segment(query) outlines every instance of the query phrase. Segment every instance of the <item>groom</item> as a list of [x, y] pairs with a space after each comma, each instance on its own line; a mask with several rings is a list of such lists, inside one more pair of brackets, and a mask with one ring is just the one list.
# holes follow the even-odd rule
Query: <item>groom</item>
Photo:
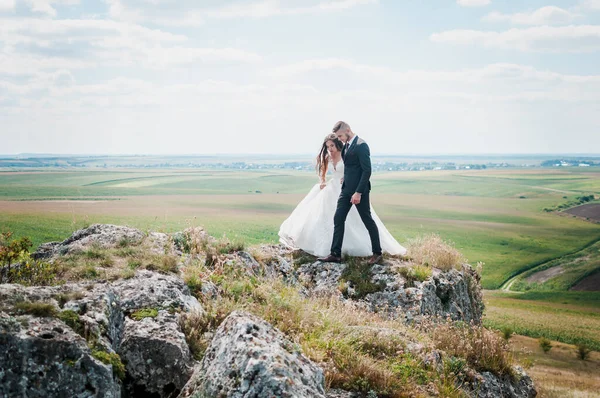
[[371, 215], [369, 197], [371, 186], [369, 181], [371, 173], [370, 151], [366, 142], [354, 134], [347, 123], [340, 121], [333, 126], [333, 131], [341, 141], [345, 143], [342, 152], [342, 158], [344, 162], [344, 176], [341, 193], [338, 200], [336, 212], [334, 218], [334, 233], [330, 256], [317, 259], [324, 262], [341, 262], [341, 256], [346, 218], [352, 206], [355, 205], [362, 220], [369, 233], [373, 255], [368, 261], [369, 266], [382, 261], [382, 252], [380, 244], [379, 232], [376, 224]]

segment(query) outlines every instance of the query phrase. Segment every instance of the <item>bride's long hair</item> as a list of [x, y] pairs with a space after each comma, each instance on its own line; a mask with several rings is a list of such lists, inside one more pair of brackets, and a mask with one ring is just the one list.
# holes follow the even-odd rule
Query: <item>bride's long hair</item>
[[337, 135], [332, 133], [333, 134], [328, 134], [325, 138], [320, 151], [316, 159], [317, 161], [316, 169], [319, 176], [324, 180], [328, 169], [329, 159], [330, 158], [327, 147], [327, 142], [332, 141], [340, 153], [343, 147], [343, 143], [337, 138]]

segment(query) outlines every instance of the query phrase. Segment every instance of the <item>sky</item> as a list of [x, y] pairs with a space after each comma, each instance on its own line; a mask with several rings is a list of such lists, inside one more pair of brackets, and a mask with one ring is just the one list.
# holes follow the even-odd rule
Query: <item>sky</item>
[[316, 153], [335, 122], [345, 120], [369, 145], [373, 154], [600, 153], [600, 0], [427, 0], [0, 0], [0, 154], [39, 153], [72, 154], [279, 154]]

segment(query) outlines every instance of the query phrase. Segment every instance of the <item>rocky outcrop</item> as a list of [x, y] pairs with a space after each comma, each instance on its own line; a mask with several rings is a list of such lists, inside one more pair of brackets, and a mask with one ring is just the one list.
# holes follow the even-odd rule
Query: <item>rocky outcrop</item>
[[[125, 366], [126, 377], [123, 381], [123, 392], [128, 396], [176, 397], [191, 376], [195, 363], [178, 322], [179, 311], [202, 311], [201, 307], [180, 278], [140, 270], [134, 278], [113, 283], [83, 284], [69, 284], [57, 287], [25, 287], [18, 285], [0, 285], [0, 299], [5, 311], [15, 315], [3, 317], [13, 320], [3, 328], [0, 338], [13, 345], [10, 355], [0, 357], [0, 379], [10, 377], [14, 363], [27, 364], [27, 368], [17, 371], [19, 380], [1, 382], [13, 391], [15, 382], [28, 391], [40, 391], [40, 396], [54, 396], [43, 392], [53, 391], [55, 379], [44, 375], [55, 374], [57, 364], [72, 363], [72, 366], [61, 366], [58, 374], [61, 380], [72, 380], [84, 389], [76, 393], [63, 396], [121, 396], [121, 381], [112, 376], [111, 367], [92, 358], [93, 351], [118, 354]], [[54, 309], [52, 317], [40, 318], [19, 314], [18, 303], [47, 303]], [[69, 325], [59, 320], [61, 311], [71, 311], [72, 317]], [[138, 310], [145, 310], [151, 314], [138, 320], [132, 318]], [[25, 378], [29, 373], [36, 369], [36, 375]], [[88, 371], [90, 379], [85, 379]], [[43, 347], [34, 350], [30, 347]], [[60, 352], [53, 352], [58, 347]]]
[[156, 318], [148, 317], [138, 321], [126, 318], [123, 333], [123, 338], [118, 350], [122, 360], [126, 365], [127, 377], [125, 384], [128, 395], [138, 397], [146, 396], [169, 397], [176, 397], [193, 373], [194, 362], [184, 336], [179, 327], [176, 314], [171, 314], [167, 311], [161, 310]]
[[248, 313], [234, 311], [219, 327], [194, 378], [188, 383], [182, 397], [196, 396], [249, 398], [254, 397], [325, 398], [323, 370], [302, 355], [297, 347], [284, 337], [283, 334], [264, 321]]
[[95, 224], [87, 228], [76, 231], [72, 236], [61, 242], [51, 242], [40, 245], [36, 252], [31, 255], [36, 259], [49, 259], [57, 256], [79, 251], [93, 244], [103, 247], [113, 247], [122, 242], [129, 244], [133, 244], [141, 242], [144, 238], [144, 234], [137, 229], [124, 226], [120, 226], [107, 224]]
[[537, 396], [537, 392], [534, 387], [533, 382], [529, 376], [525, 373], [521, 367], [517, 366], [513, 370], [515, 374], [511, 376], [508, 375], [500, 376], [495, 375], [489, 372], [482, 372], [479, 378], [478, 382], [474, 383], [472, 392], [472, 396], [478, 398], [494, 398], [498, 397], [515, 398], [533, 398]]
[[[51, 287], [25, 287], [18, 285], [0, 285], [0, 345], [4, 350], [0, 354], [0, 396], [148, 397], [329, 397], [343, 398], [360, 396], [351, 392], [340, 390], [325, 391], [323, 370], [307, 358], [282, 333], [266, 322], [248, 313], [233, 311], [218, 328], [207, 333], [212, 339], [201, 363], [194, 360], [180, 326], [180, 313], [193, 311], [202, 314], [203, 308], [178, 276], [138, 270], [133, 278], [124, 280], [72, 283]], [[359, 286], [345, 276], [347, 268], [355, 265], [316, 262], [314, 257], [276, 245], [264, 245], [254, 251], [239, 251], [219, 256], [219, 266], [241, 267], [246, 275], [283, 279], [307, 297], [335, 296], [367, 311], [384, 313], [411, 323], [430, 316], [480, 323], [483, 309], [479, 276], [469, 265], [447, 271], [433, 269], [431, 275], [423, 281], [410, 280], [398, 271], [411, 265], [399, 259], [389, 259], [368, 269], [371, 290], [364, 294]], [[213, 240], [201, 229], [171, 235], [151, 232], [147, 234], [132, 228], [109, 225], [92, 225], [63, 241], [41, 245], [34, 257], [51, 261], [63, 255], [84, 250], [92, 246], [107, 248], [132, 244], [139, 250], [184, 257], [184, 261], [198, 261], [184, 252]], [[348, 328], [349, 338], [369, 336], [371, 340], [398, 341], [402, 351], [418, 359], [428, 369], [443, 372], [445, 354], [410, 334], [402, 334], [393, 329], [356, 326]], [[521, 369], [515, 369], [516, 377], [472, 372], [477, 376], [467, 393], [474, 397], [532, 397], [536, 395], [531, 380]], [[225, 291], [216, 278], [215, 283], [203, 279], [195, 293], [204, 300], [216, 300]], [[33, 316], [18, 309], [18, 303], [44, 302], [52, 308], [48, 316]]]
[[2, 397], [112, 397], [116, 398], [121, 396], [121, 383], [113, 374], [112, 367], [93, 357], [85, 340], [61, 321], [53, 318], [25, 316], [17, 319], [4, 313], [0, 313], [0, 395]]
[[424, 281], [410, 281], [397, 270], [401, 267], [407, 265], [398, 260], [390, 260], [373, 266], [370, 270], [372, 284], [381, 287], [376, 291], [359, 298], [354, 285], [343, 278], [343, 273], [348, 265], [344, 264], [314, 262], [300, 265], [295, 272], [297, 278], [312, 296], [335, 295], [359, 301], [365, 309], [375, 312], [387, 312], [394, 316], [405, 317], [407, 321], [413, 321], [425, 316], [441, 317], [459, 321], [480, 323], [484, 308], [478, 274], [469, 265], [464, 265], [460, 271], [455, 269], [443, 272], [436, 269], [432, 269], [432, 276]]

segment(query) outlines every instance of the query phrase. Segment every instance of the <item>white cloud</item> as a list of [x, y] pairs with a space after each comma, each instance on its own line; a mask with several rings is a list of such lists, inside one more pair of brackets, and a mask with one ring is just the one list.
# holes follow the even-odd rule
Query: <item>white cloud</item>
[[491, 0], [457, 0], [457, 4], [464, 7], [477, 7], [486, 6], [490, 4], [491, 4]]
[[57, 14], [57, 10], [53, 7], [53, 4], [60, 4], [71, 5], [78, 4], [80, 0], [25, 0], [25, 2], [30, 8], [32, 12], [37, 13], [45, 14], [54, 18]]
[[577, 19], [580, 15], [556, 6], [546, 6], [530, 12], [526, 12], [511, 14], [504, 14], [496, 11], [486, 15], [483, 19], [484, 21], [493, 22], [508, 22], [517, 25], [561, 25], [568, 24]]
[[600, 10], [600, 0], [584, 0], [583, 3], [583, 7], [586, 8], [594, 10]]
[[467, 45], [476, 45], [488, 48], [541, 52], [558, 52], [571, 53], [592, 52], [600, 50], [600, 25], [572, 25], [557, 27], [544, 26], [519, 29], [516, 28], [500, 32], [459, 29], [432, 34], [429, 39], [434, 42]]
[[2, 12], [6, 12], [14, 10], [16, 5], [16, 0], [0, 0], [0, 13]]
[[400, 96], [415, 98], [452, 98], [464, 100], [487, 101], [600, 101], [600, 75], [572, 75], [540, 70], [530, 66], [504, 63], [491, 64], [484, 67], [451, 71], [447, 70], [417, 70], [399, 71], [389, 68], [356, 63], [350, 60], [336, 59], [318, 59], [305, 61], [268, 70], [267, 75], [288, 79], [328, 70], [339, 71], [348, 71], [353, 74], [345, 77], [348, 83], [355, 79], [364, 80], [371, 91], [385, 96], [388, 89]]
[[[227, 48], [194, 47], [186, 36], [144, 27], [140, 25], [108, 20], [75, 20], [33, 19], [0, 19], [0, 43], [5, 43], [5, 48], [0, 50], [0, 71], [11, 74], [24, 74], [56, 68], [63, 69], [78, 69], [89, 67], [106, 65], [113, 66], [130, 66], [151, 69], [163, 69], [193, 63], [260, 63], [261, 57], [254, 53], [239, 49]], [[35, 50], [24, 53], [15, 50], [23, 46]], [[68, 57], [62, 56], [64, 52], [72, 54]], [[42, 49], [38, 52], [34, 49]]]
[[214, 7], [198, 7], [198, 3], [193, 3], [187, 8], [176, 7], [172, 9], [163, 6], [164, 1], [157, 1], [149, 2], [141, 0], [133, 1], [128, 5], [122, 0], [105, 0], [109, 6], [109, 12], [111, 17], [122, 20], [136, 21], [149, 20], [158, 24], [178, 26], [192, 26], [201, 24], [210, 19], [262, 18], [286, 15], [317, 14], [322, 13], [340, 11], [362, 5], [376, 4], [379, 0], [359, 0], [299, 1], [289, 1], [284, 4], [278, 0], [265, 0], [240, 3], [232, 2]]

